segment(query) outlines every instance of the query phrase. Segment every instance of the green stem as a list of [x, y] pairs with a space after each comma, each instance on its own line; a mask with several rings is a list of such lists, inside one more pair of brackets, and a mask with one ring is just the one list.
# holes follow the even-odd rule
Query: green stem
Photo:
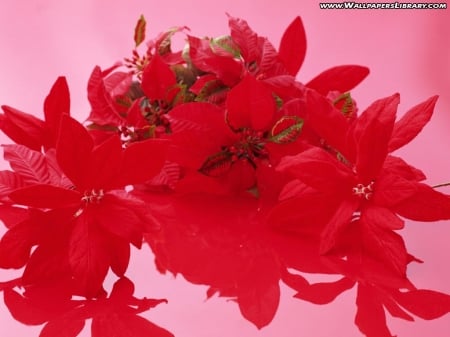
[[438, 188], [448, 186], [450, 186], [450, 182], [446, 182], [448, 183], [444, 183], [431, 186], [433, 188]]

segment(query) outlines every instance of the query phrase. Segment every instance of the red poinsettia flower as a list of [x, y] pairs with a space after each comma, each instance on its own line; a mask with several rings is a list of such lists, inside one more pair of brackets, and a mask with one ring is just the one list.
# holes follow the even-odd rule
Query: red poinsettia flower
[[140, 299], [133, 296], [134, 290], [134, 284], [128, 279], [124, 277], [116, 281], [109, 296], [93, 300], [76, 300], [68, 298], [59, 298], [54, 295], [63, 289], [53, 287], [53, 293], [45, 287], [36, 288], [26, 287], [24, 293], [20, 294], [12, 289], [6, 289], [4, 296], [6, 305], [14, 317], [22, 323], [30, 325], [44, 325], [40, 334], [41, 337], [56, 337], [61, 335], [75, 337], [83, 330], [86, 320], [92, 319], [91, 331], [92, 337], [102, 337], [111, 336], [112, 332], [121, 336], [131, 335], [138, 336], [173, 337], [171, 333], [138, 315], [166, 301], [146, 298]]
[[[112, 137], [103, 143], [95, 147], [93, 141], [88, 132], [83, 126], [68, 116], [63, 116], [61, 130], [57, 145], [56, 156], [59, 166], [73, 184], [70, 189], [46, 183], [33, 184], [14, 191], [8, 195], [17, 204], [43, 209], [58, 210], [60, 221], [67, 224], [65, 228], [68, 236], [68, 260], [73, 276], [78, 282], [81, 294], [89, 297], [96, 296], [100, 289], [109, 267], [116, 264], [115, 259], [126, 260], [120, 269], [119, 274], [126, 270], [128, 249], [112, 252], [109, 248], [116, 241], [140, 247], [143, 232], [147, 232], [155, 226], [153, 218], [142, 201], [132, 197], [123, 190], [125, 186], [144, 182], [158, 173], [164, 161], [165, 142], [153, 140], [133, 144], [123, 150], [119, 137]], [[51, 231], [46, 234], [52, 236]]]
[[[291, 174], [300, 181], [286, 186], [284, 194], [301, 198], [306, 189], [300, 186], [305, 184], [320, 192], [323, 203], [332, 209], [328, 216], [322, 217], [322, 232], [321, 253], [326, 253], [340, 245], [340, 235], [353, 221], [358, 221], [369, 242], [368, 246], [376, 255], [401, 274], [405, 275], [407, 255], [403, 243], [398, 240], [392, 230], [402, 229], [404, 222], [398, 215], [413, 219], [426, 221], [450, 218], [450, 198], [419, 182], [424, 179], [423, 173], [407, 164], [399, 158], [389, 155], [389, 151], [407, 143], [419, 132], [431, 114], [436, 96], [410, 110], [404, 118], [411, 119], [413, 114], [417, 123], [410, 125], [401, 121], [395, 127], [395, 117], [399, 96], [395, 95], [375, 102], [352, 124], [348, 124], [343, 116], [330, 105], [323, 103], [323, 98], [313, 93], [308, 93], [309, 105], [317, 110], [315, 118], [321, 119], [320, 123], [312, 122], [332, 150], [315, 147], [296, 155], [283, 158], [278, 169]], [[275, 218], [285, 212], [289, 212], [292, 218], [297, 211], [300, 219], [305, 208], [288, 211], [286, 207], [281, 206], [280, 210], [274, 212]], [[333, 123], [328, 122], [326, 116], [332, 116]], [[425, 203], [436, 207], [423, 207]], [[317, 111], [318, 107], [322, 107], [323, 111]]]
[[[278, 110], [271, 91], [265, 84], [257, 80], [249, 74], [229, 92], [226, 101], [226, 111], [209, 103], [194, 103], [182, 105], [171, 111], [168, 117], [171, 123], [172, 133], [171, 138], [174, 144], [173, 160], [183, 166], [190, 168], [205, 185], [208, 180], [232, 190], [242, 192], [254, 186], [258, 175], [262, 174], [276, 175], [274, 169], [258, 171], [260, 166], [273, 167], [284, 153], [296, 153], [297, 148], [296, 141], [301, 133], [302, 119], [298, 116], [302, 102], [298, 99]], [[187, 145], [191, 151], [186, 152]]]
[[0, 129], [13, 140], [18, 144], [24, 145], [33, 150], [39, 150], [43, 147], [47, 149], [55, 147], [56, 141], [58, 135], [61, 116], [64, 114], [70, 114], [70, 100], [69, 91], [65, 77], [59, 77], [53, 85], [44, 103], [44, 108], [45, 122], [32, 115], [8, 106], [1, 106], [5, 114], [0, 114]]

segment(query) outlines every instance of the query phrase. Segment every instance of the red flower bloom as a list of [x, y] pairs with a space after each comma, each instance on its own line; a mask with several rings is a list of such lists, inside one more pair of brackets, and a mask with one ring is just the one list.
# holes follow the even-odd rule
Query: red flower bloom
[[0, 114], [0, 129], [13, 140], [18, 144], [24, 145], [31, 149], [40, 151], [43, 146], [46, 149], [55, 148], [56, 140], [58, 135], [61, 116], [64, 114], [70, 114], [70, 98], [67, 83], [65, 77], [59, 77], [53, 85], [50, 92], [46, 98], [44, 104], [44, 108], [45, 122], [30, 114], [22, 112], [9, 106], [1, 106], [5, 114]]
[[[396, 157], [388, 155], [389, 149], [408, 142], [423, 126], [428, 119], [421, 116], [430, 116], [436, 97], [410, 110], [404, 118], [411, 119], [410, 115], [414, 114], [420, 125], [415, 124], [411, 125], [400, 122], [395, 129], [395, 117], [399, 96], [395, 95], [375, 102], [352, 124], [348, 124], [341, 115], [328, 104], [319, 103], [322, 98], [315, 94], [308, 93], [309, 108], [321, 106], [325, 111], [318, 111], [315, 118], [321, 119], [317, 125], [317, 131], [333, 149], [331, 153], [321, 148], [315, 147], [294, 156], [284, 158], [278, 167], [279, 171], [288, 172], [305, 184], [320, 192], [323, 204], [334, 209], [328, 216], [322, 218], [322, 226], [321, 253], [326, 253], [342, 244], [339, 236], [352, 222], [357, 221], [365, 235], [367, 246], [372, 253], [403, 275], [406, 271], [407, 255], [402, 240], [398, 240], [390, 230], [402, 229], [404, 222], [397, 215], [408, 217], [417, 220], [450, 219], [450, 198], [419, 182], [424, 178], [423, 174]], [[294, 195], [301, 198], [306, 189], [299, 189], [298, 184], [288, 184], [282, 194]], [[420, 207], [420, 211], [413, 211], [425, 202], [439, 207]], [[299, 219], [307, 209], [297, 209], [289, 211], [299, 213]], [[283, 214], [279, 211], [274, 210], [274, 219]], [[333, 116], [332, 128], [326, 117]], [[282, 211], [287, 211], [286, 207], [281, 207]]]
[[[61, 169], [74, 185], [70, 189], [42, 182], [13, 191], [9, 196], [15, 203], [43, 209], [60, 210], [59, 215], [61, 222], [66, 224], [68, 239], [68, 260], [73, 276], [80, 286], [80, 293], [89, 297], [97, 296], [110, 265], [120, 275], [125, 272], [128, 261], [128, 248], [115, 252], [108, 249], [118, 241], [120, 246], [131, 243], [138, 247], [141, 245], [143, 232], [147, 232], [155, 226], [153, 218], [142, 201], [132, 197], [122, 190], [125, 186], [144, 182], [158, 173], [164, 161], [165, 142], [153, 140], [132, 144], [124, 150], [118, 137], [112, 137], [95, 148], [93, 140], [83, 126], [66, 115], [62, 120], [61, 130], [57, 145], [56, 156]], [[118, 263], [115, 259], [126, 262], [120, 267], [114, 268]], [[46, 234], [52, 235], [51, 231]]]

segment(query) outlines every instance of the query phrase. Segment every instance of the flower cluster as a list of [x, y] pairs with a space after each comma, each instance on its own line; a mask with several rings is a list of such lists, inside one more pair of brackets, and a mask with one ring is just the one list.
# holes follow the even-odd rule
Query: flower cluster
[[[88, 81], [88, 98], [92, 110], [83, 125], [70, 116], [70, 95], [64, 76], [57, 79], [44, 102], [44, 120], [8, 106], [2, 106], [0, 129], [16, 143], [3, 146], [4, 157], [12, 169], [0, 172], [0, 220], [8, 227], [0, 242], [0, 268], [24, 270], [19, 278], [0, 283], [6, 305], [14, 317], [25, 324], [45, 324], [40, 337], [77, 336], [88, 319], [92, 319], [92, 337], [109, 336], [112, 330], [119, 336], [173, 336], [170, 332], [137, 315], [165, 301], [134, 298], [134, 284], [126, 277], [131, 245], [140, 248], [145, 241], [153, 250], [159, 272], [181, 273], [191, 283], [209, 285], [208, 297], [218, 294], [236, 301], [243, 316], [260, 328], [270, 323], [278, 308], [281, 281], [296, 291], [296, 298], [319, 304], [329, 303], [346, 290], [357, 286], [355, 325], [368, 337], [392, 337], [386, 323], [384, 308], [393, 316], [412, 321], [412, 314], [425, 319], [434, 319], [450, 312], [450, 295], [415, 287], [407, 275], [407, 264], [421, 261], [408, 252], [400, 232], [406, 220], [431, 221], [450, 219], [450, 197], [425, 184], [425, 174], [394, 154], [396, 150], [410, 142], [431, 119], [437, 95], [417, 104], [397, 120], [398, 94], [377, 100], [361, 113], [350, 91], [370, 73], [366, 67], [351, 65], [334, 66], [305, 83], [296, 78], [306, 53], [306, 36], [299, 16], [286, 28], [278, 48], [254, 32], [244, 20], [229, 16], [230, 35], [202, 39], [191, 35], [187, 27], [177, 27], [162, 33], [144, 45], [146, 22], [142, 16], [136, 26], [132, 56], [105, 70], [95, 67]], [[310, 283], [304, 274], [317, 273], [340, 276], [338, 282]], [[187, 37], [184, 49], [173, 52], [171, 41], [175, 33]], [[118, 279], [110, 293], [103, 288], [110, 270]]]

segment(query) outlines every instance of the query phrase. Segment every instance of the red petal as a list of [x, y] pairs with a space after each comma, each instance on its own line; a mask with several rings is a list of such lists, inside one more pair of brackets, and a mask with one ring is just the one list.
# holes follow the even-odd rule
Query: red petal
[[41, 208], [53, 208], [51, 209], [71, 207], [81, 204], [81, 196], [79, 192], [50, 185], [33, 185], [16, 190], [9, 195], [9, 196], [15, 203], [32, 207]]
[[124, 151], [122, 168], [118, 176], [114, 181], [117, 186], [123, 187], [127, 185], [131, 185], [146, 182], [160, 172], [166, 158], [168, 143], [166, 140], [154, 139], [147, 140], [130, 144]]
[[287, 156], [282, 158], [276, 170], [289, 173], [302, 181], [306, 184], [323, 192], [340, 193], [344, 195], [351, 192], [351, 185], [353, 181], [353, 173], [346, 167], [327, 152], [320, 148], [315, 147], [294, 156]]
[[288, 26], [282, 37], [279, 48], [279, 56], [285, 66], [291, 75], [296, 76], [302, 64], [305, 57], [306, 51], [306, 36], [302, 21], [300, 17], [296, 17], [292, 23]]
[[379, 227], [384, 229], [395, 230], [402, 229], [404, 226], [404, 221], [401, 219], [394, 213], [390, 210], [384, 207], [379, 207], [375, 205], [371, 205], [363, 209], [361, 217], [363, 221], [373, 226]]
[[1, 106], [5, 114], [0, 116], [0, 127], [3, 132], [15, 142], [26, 146], [31, 149], [39, 151], [44, 143], [45, 137], [45, 123], [41, 120], [31, 115], [8, 106]]
[[169, 66], [163, 60], [157, 53], [152, 58], [150, 62], [146, 67], [143, 72], [142, 85], [142, 89], [147, 97], [151, 100], [164, 100], [168, 98], [168, 94], [170, 90], [174, 88], [176, 84], [176, 77], [174, 73]]
[[52, 87], [49, 93], [44, 102], [44, 108], [45, 120], [46, 124], [51, 131], [52, 135], [52, 144], [54, 148], [56, 139], [57, 138], [62, 114], [70, 114], [70, 95], [68, 85], [65, 77], [59, 77], [55, 82]]
[[389, 143], [389, 153], [407, 144], [418, 135], [424, 126], [428, 123], [431, 118], [438, 96], [434, 96], [415, 106], [406, 112], [404, 116], [395, 124], [390, 142]]
[[362, 234], [362, 239], [365, 253], [373, 257], [383, 263], [388, 268], [390, 268], [401, 277], [406, 277], [406, 269], [408, 261], [408, 256], [404, 242], [401, 236], [390, 230], [378, 227], [373, 223], [364, 222], [368, 219], [362, 218], [360, 223]]
[[80, 294], [89, 298], [97, 296], [102, 288], [103, 282], [107, 274], [110, 264], [110, 257], [108, 253], [108, 248], [106, 239], [104, 234], [91, 223], [91, 216], [86, 210], [78, 217], [70, 237], [69, 248], [69, 260], [74, 279], [79, 288]]
[[345, 154], [346, 146], [346, 141], [345, 137], [349, 128], [348, 122], [345, 116], [338, 110], [333, 107], [331, 103], [326, 100], [325, 98], [313, 91], [309, 90], [306, 93], [306, 105], [307, 117], [305, 121], [305, 127], [312, 128], [321, 138], [325, 140], [327, 144], [342, 152]]
[[247, 75], [240, 83], [230, 90], [226, 101], [227, 113], [227, 119], [232, 128], [236, 129], [245, 128], [250, 128], [256, 130], [266, 130], [270, 127], [274, 117], [276, 106], [271, 91], [264, 84], [256, 80], [252, 75]]
[[426, 179], [426, 177], [422, 171], [408, 164], [401, 158], [389, 155], [386, 159], [383, 168], [384, 172], [398, 176], [402, 177], [407, 180], [417, 181], [418, 182]]
[[280, 277], [277, 271], [278, 267], [271, 256], [259, 256], [252, 258], [251, 264], [246, 271], [247, 275], [240, 275], [242, 279], [238, 284], [237, 298], [242, 315], [248, 320], [255, 324], [259, 330], [270, 323], [274, 317], [279, 305], [280, 295], [279, 281]]
[[395, 205], [392, 209], [400, 215], [407, 218], [418, 221], [434, 221], [450, 219], [450, 196], [443, 194], [424, 184], [418, 183], [417, 185], [417, 192], [409, 198]]
[[242, 56], [246, 63], [251, 63], [257, 59], [258, 41], [258, 37], [256, 33], [250, 28], [248, 24], [245, 20], [233, 17], [228, 14], [229, 20], [229, 25], [231, 36], [233, 40], [239, 47]]
[[83, 329], [85, 325], [85, 321], [80, 319], [74, 319], [71, 317], [67, 318], [60, 318], [54, 319], [48, 322], [43, 328], [39, 336], [40, 337], [74, 337], [78, 336]]
[[171, 110], [168, 116], [170, 123], [172, 132], [176, 133], [184, 131], [196, 131], [214, 133], [215, 137], [220, 137], [219, 143], [225, 142], [228, 138], [231, 132], [225, 122], [225, 118], [224, 111], [213, 104], [201, 102], [197, 102], [193, 103], [188, 103], [180, 105]]
[[83, 125], [67, 115], [62, 115], [61, 126], [57, 144], [57, 151], [56, 155], [58, 163], [65, 174], [75, 185], [78, 188], [82, 189], [89, 188], [84, 182], [90, 173], [89, 160], [91, 152], [94, 146], [93, 140]]
[[21, 188], [25, 186], [25, 184], [22, 178], [22, 177], [15, 173], [10, 171], [0, 171], [0, 199], [2, 199], [8, 195], [10, 193], [16, 189], [17, 189]]
[[357, 209], [359, 205], [359, 201], [354, 198], [343, 200], [340, 206], [336, 211], [334, 215], [326, 226], [321, 235], [320, 252], [321, 254], [325, 254], [331, 250], [339, 244], [338, 239], [340, 235], [350, 223], [353, 214]]
[[95, 205], [92, 210], [95, 221], [98, 225], [102, 226], [104, 230], [109, 232], [123, 239], [139, 248], [141, 247], [143, 230], [143, 220], [149, 220], [141, 217], [142, 209], [146, 205], [137, 200], [131, 198], [125, 199], [112, 194], [106, 194], [98, 205]]
[[127, 241], [120, 238], [114, 237], [116, 236], [111, 236], [108, 241], [109, 241], [110, 250], [111, 266], [111, 270], [119, 277], [123, 277], [128, 267], [130, 258], [130, 245]]
[[414, 195], [417, 191], [417, 183], [409, 181], [400, 176], [395, 175], [383, 172], [383, 173], [375, 183], [374, 187], [375, 191], [373, 198], [374, 203], [378, 205], [390, 208], [410, 197]]
[[49, 172], [45, 157], [41, 152], [31, 150], [25, 146], [21, 145], [17, 145], [2, 145], [4, 149], [4, 158], [9, 162], [12, 169], [22, 178], [25, 183], [32, 184], [44, 184], [50, 182]]
[[91, 111], [87, 120], [100, 125], [121, 125], [123, 122], [123, 118], [119, 115], [109, 92], [107, 92], [104, 81], [104, 75], [101, 70], [97, 65], [93, 70], [88, 82], [88, 99], [91, 106]]
[[0, 267], [5, 269], [12, 268], [17, 269], [23, 267], [27, 262], [30, 256], [32, 246], [35, 244], [35, 239], [38, 233], [35, 224], [28, 221], [24, 221], [17, 224], [7, 231], [0, 241]]
[[122, 143], [117, 135], [113, 135], [99, 145], [94, 148], [90, 156], [89, 171], [89, 175], [85, 177], [84, 182], [85, 186], [91, 189], [109, 189], [117, 186], [116, 178], [121, 168], [123, 157]]
[[345, 277], [337, 281], [328, 283], [319, 283], [313, 284], [306, 286], [301, 289], [296, 289], [300, 291], [293, 297], [295, 297], [312, 303], [319, 304], [326, 304], [334, 301], [336, 297], [347, 290], [352, 288], [355, 284], [355, 281]]
[[129, 90], [132, 83], [133, 74], [128, 72], [120, 72], [118, 71], [113, 73], [104, 79], [104, 84], [106, 91], [111, 97], [115, 97], [121, 95], [125, 95]]
[[29, 210], [22, 207], [15, 207], [8, 205], [0, 205], [0, 219], [4, 225], [8, 228], [10, 228], [24, 220], [28, 218], [29, 214]]
[[398, 303], [410, 312], [426, 320], [430, 320], [438, 318], [450, 312], [450, 296], [446, 294], [426, 289], [419, 289], [406, 292], [398, 292], [394, 294], [394, 296]]
[[192, 62], [196, 67], [205, 72], [214, 74], [222, 83], [228, 87], [232, 87], [240, 80], [242, 69], [242, 65], [230, 56], [221, 56], [214, 53], [211, 49], [210, 40], [206, 39], [199, 39], [192, 36], [188, 36], [189, 50], [189, 55]]
[[366, 286], [359, 283], [356, 303], [358, 308], [358, 310], [355, 318], [355, 322], [361, 332], [368, 337], [393, 337], [390, 332], [386, 324], [386, 318], [384, 309], [372, 287]]
[[400, 98], [398, 94], [391, 95], [393, 96], [378, 100], [371, 104], [355, 122], [353, 132], [357, 156], [356, 161], [356, 167], [358, 175], [363, 182], [367, 183], [376, 178], [379, 173], [388, 153], [388, 146], [392, 132], [395, 120], [397, 107]]
[[50, 316], [48, 312], [44, 310], [40, 307], [28, 300], [19, 294], [15, 291], [10, 289], [4, 289], [4, 300], [5, 304], [13, 317], [18, 321], [25, 324], [32, 325], [39, 325], [44, 323], [49, 320]]
[[326, 96], [331, 91], [337, 91], [343, 93], [349, 91], [359, 84], [369, 73], [369, 69], [366, 67], [355, 65], [344, 65], [340, 66], [337, 66], [324, 71], [305, 85], [308, 87], [315, 90], [324, 96]]

